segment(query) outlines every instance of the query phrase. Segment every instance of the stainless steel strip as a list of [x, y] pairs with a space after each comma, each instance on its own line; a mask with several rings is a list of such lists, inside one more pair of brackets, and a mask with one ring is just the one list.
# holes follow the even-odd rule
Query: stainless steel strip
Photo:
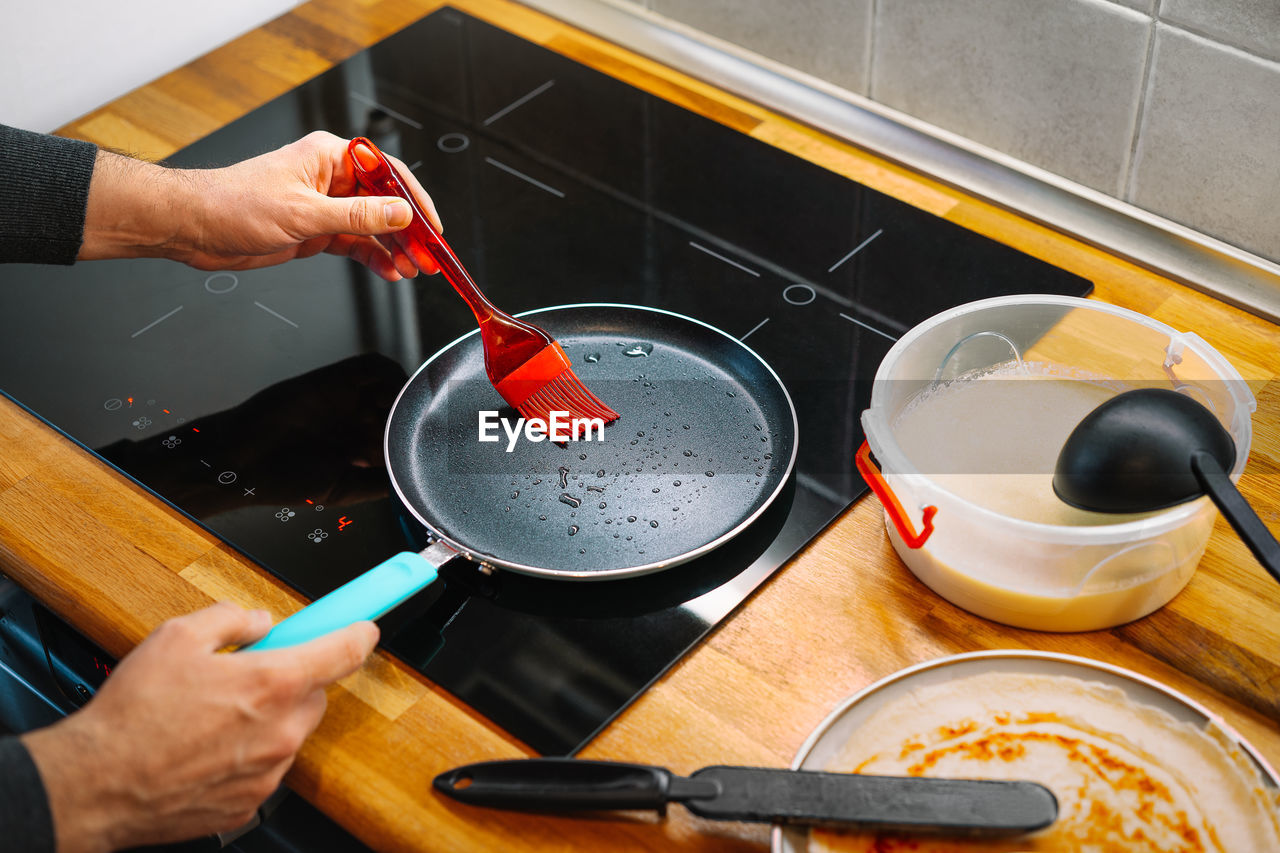
[[521, 0], [524, 4], [753, 102], [760, 104], [936, 180], [972, 194], [1274, 322], [1280, 322], [1280, 264], [978, 144], [830, 84], [648, 12], [602, 0]]

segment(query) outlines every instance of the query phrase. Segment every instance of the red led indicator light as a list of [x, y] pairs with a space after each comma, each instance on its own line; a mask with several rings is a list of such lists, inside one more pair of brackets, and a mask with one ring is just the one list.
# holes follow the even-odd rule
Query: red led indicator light
[[314, 502], [310, 499], [305, 499], [305, 502], [308, 504], [314, 504]]
[[192, 430], [193, 432], [198, 433], [201, 431], [197, 428], [194, 428], [193, 426]]
[[161, 410], [166, 414], [171, 414], [170, 410], [166, 409]]
[[129, 407], [132, 407], [134, 401], [134, 397], [128, 397], [127, 400]]
[[342, 516], [338, 521], [338, 531], [340, 532], [347, 526], [353, 523], [352, 520], [348, 519], [346, 516]]

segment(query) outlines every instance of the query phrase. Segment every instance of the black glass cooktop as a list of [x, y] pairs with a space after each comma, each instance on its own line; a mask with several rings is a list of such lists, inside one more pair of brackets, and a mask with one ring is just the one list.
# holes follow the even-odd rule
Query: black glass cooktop
[[[975, 299], [1021, 292], [1085, 295], [1091, 283], [874, 191], [447, 7], [171, 157], [174, 166], [216, 166], [270, 150], [316, 129], [370, 137], [405, 161], [433, 195], [452, 245], [494, 302], [510, 312], [577, 302], [620, 302], [668, 309], [702, 320], [745, 342], [770, 364], [788, 388], [799, 414], [799, 450], [795, 473], [768, 512], [726, 545], [682, 566], [632, 580], [574, 584], [451, 563], [437, 582], [383, 620], [384, 646], [539, 753], [569, 754], [580, 747], [864, 491], [852, 463], [875, 368], [898, 335], [940, 310]], [[70, 268], [0, 267], [0, 389], [307, 595], [316, 598], [399, 550], [425, 548], [427, 535], [391, 491], [381, 455], [384, 420], [401, 386], [424, 359], [475, 326], [470, 312], [439, 276], [388, 285], [352, 262], [324, 256], [257, 271], [210, 274], [165, 261], [88, 262]]]

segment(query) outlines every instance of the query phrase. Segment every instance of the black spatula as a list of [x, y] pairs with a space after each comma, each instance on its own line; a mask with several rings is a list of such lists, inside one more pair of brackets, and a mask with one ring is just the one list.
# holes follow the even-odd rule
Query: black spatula
[[434, 778], [435, 789], [471, 805], [542, 812], [665, 809], [669, 802], [678, 802], [698, 816], [713, 819], [805, 824], [857, 824], [871, 829], [964, 834], [1020, 834], [1044, 828], [1057, 818], [1057, 801], [1049, 789], [1031, 782], [931, 779], [724, 766], [705, 767], [684, 778], [657, 766], [560, 758], [539, 758], [476, 763], [456, 768]]

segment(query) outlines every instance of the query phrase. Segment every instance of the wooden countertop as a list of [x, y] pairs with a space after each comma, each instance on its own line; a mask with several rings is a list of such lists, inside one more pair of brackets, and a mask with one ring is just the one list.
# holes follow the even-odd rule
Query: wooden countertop
[[[1280, 768], [1280, 591], [1221, 519], [1198, 571], [1181, 595], [1149, 617], [1110, 631], [1060, 636], [1012, 629], [971, 616], [940, 599], [913, 577], [890, 549], [874, 498], [855, 504], [589, 745], [583, 757], [652, 762], [683, 773], [715, 762], [786, 766], [807, 735], [841, 699], [894, 670], [934, 657], [976, 649], [1031, 648], [1076, 654], [1114, 663], [1162, 681], [1213, 709]], [[281, 617], [304, 604], [298, 594], [10, 402], [0, 397], [0, 568], [114, 655], [123, 655], [161, 621], [221, 599], [269, 609]], [[562, 819], [472, 810], [431, 794], [430, 781], [441, 770], [467, 762], [526, 754], [527, 749], [399, 662], [379, 652], [362, 670], [331, 689], [329, 712], [288, 778], [290, 785], [374, 848], [392, 850], [758, 850], [768, 843], [766, 827], [703, 822], [676, 808], [665, 820]], [[1258, 400], [1253, 451], [1239, 486], [1272, 530], [1280, 530], [1280, 328], [905, 170], [506, 0], [455, 0], [456, 7], [889, 194], [1094, 280], [1096, 298], [1135, 310], [1208, 339], [1245, 376]], [[264, 26], [66, 126], [60, 132], [154, 158], [166, 156], [440, 6], [428, 0], [312, 0]]]

